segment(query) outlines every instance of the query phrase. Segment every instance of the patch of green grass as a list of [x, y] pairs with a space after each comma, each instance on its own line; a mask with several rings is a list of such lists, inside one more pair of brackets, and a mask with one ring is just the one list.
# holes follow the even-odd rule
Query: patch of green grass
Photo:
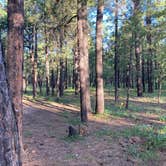
[[111, 110], [107, 109], [105, 110], [105, 114], [113, 116], [115, 118], [130, 118], [135, 120], [136, 118], [137, 120], [137, 116], [133, 113], [130, 111], [123, 109], [124, 110], [120, 109], [116, 109], [118, 108], [114, 106], [114, 108], [113, 106]]
[[156, 151], [143, 149], [144, 148], [139, 145], [135, 144], [131, 144], [131, 146], [130, 144], [126, 150], [128, 151], [126, 151], [128, 155], [132, 156], [134, 159], [143, 161], [144, 165], [148, 160], [152, 160], [157, 158], [158, 156]]
[[119, 137], [121, 136], [122, 137], [129, 138], [133, 136], [139, 136], [140, 138], [144, 138], [146, 141], [144, 145], [144, 148], [145, 146], [147, 150], [153, 149], [151, 150], [157, 150], [161, 148], [166, 148], [166, 127], [158, 127], [158, 128], [153, 126], [147, 125], [138, 125], [140, 126], [135, 126], [131, 128], [126, 129], [118, 133]]
[[76, 117], [74, 118], [72, 118], [68, 119], [68, 122], [70, 125], [77, 126], [81, 124], [81, 122], [80, 118]]

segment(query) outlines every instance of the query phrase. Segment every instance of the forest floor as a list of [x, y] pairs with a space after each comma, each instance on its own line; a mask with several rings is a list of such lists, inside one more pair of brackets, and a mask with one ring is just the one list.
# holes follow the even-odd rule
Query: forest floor
[[[147, 96], [139, 98], [131, 96], [129, 111], [124, 109], [124, 98], [122, 97], [120, 102], [115, 106], [113, 101], [113, 97], [109, 96], [114, 92], [106, 91], [105, 95], [106, 113], [102, 115], [97, 115], [89, 114], [89, 124], [88, 122], [89, 134], [86, 136], [80, 136], [69, 138], [67, 129], [70, 124], [76, 127], [80, 124], [79, 107], [79, 97], [74, 95], [72, 90], [65, 91], [65, 96], [57, 103], [53, 97], [47, 98], [41, 97], [37, 97], [37, 99], [33, 99], [31, 95], [25, 95], [24, 100], [23, 136], [25, 153], [24, 166], [145, 166], [166, 166], [166, 103], [157, 104], [156, 99], [152, 96]], [[92, 103], [94, 103], [94, 90], [92, 93]]]

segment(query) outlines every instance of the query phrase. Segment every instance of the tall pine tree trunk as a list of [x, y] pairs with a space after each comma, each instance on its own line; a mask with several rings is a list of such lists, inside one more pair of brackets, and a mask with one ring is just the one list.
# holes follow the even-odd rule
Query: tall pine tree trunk
[[102, 23], [103, 17], [104, 1], [102, 0], [98, 0], [97, 18], [96, 23], [96, 104], [95, 113], [104, 113], [104, 95], [103, 78], [103, 64], [102, 43]]
[[81, 121], [83, 122], [87, 122], [88, 120], [88, 118], [87, 113], [91, 111], [90, 91], [89, 88], [89, 64], [88, 45], [88, 37], [87, 14], [87, 0], [78, 0], [78, 39], [78, 47], [80, 59], [79, 67], [80, 69], [80, 95], [81, 113]]
[[148, 82], [148, 91], [149, 93], [153, 93], [154, 89], [153, 84], [153, 59], [152, 46], [152, 42], [151, 27], [151, 17], [150, 12], [147, 12], [146, 20], [147, 30], [148, 31], [147, 34], [148, 52], [147, 62], [147, 66]]
[[60, 51], [61, 55], [60, 60], [60, 77], [59, 88], [60, 96], [61, 98], [64, 94], [65, 82], [65, 64], [63, 54], [63, 45], [64, 33], [64, 29], [63, 28], [65, 27], [61, 27], [60, 32], [60, 42], [59, 40], [60, 44]]
[[146, 83], [145, 70], [145, 56], [143, 46], [142, 44], [142, 78], [143, 92], [147, 91], [146, 90]]
[[139, 28], [141, 23], [140, 22], [140, 15], [139, 17], [140, 11], [140, 0], [133, 0], [134, 4], [134, 12], [135, 26], [134, 24], [135, 28], [134, 34], [135, 40], [135, 48], [136, 64], [136, 75], [137, 91], [137, 96], [139, 97], [143, 96], [143, 92], [142, 77], [142, 67], [141, 56], [140, 39], [140, 30]]
[[12, 107], [12, 103], [9, 91], [6, 74], [5, 67], [3, 59], [1, 47], [1, 42], [0, 45], [0, 117], [2, 117], [0, 120], [0, 166], [21, 166], [20, 148], [19, 141], [20, 143], [19, 136], [18, 128], [16, 114], [14, 107]]
[[32, 51], [31, 55], [32, 61], [32, 79], [33, 93], [33, 97], [35, 98], [37, 94], [37, 28], [34, 24], [33, 29], [33, 38]]
[[45, 24], [45, 62], [46, 76], [46, 96], [49, 96], [50, 92], [50, 81], [49, 74], [50, 74], [49, 71], [50, 73], [49, 68], [50, 68], [49, 65], [50, 67], [49, 60], [48, 45], [47, 33], [47, 29]]
[[[13, 162], [17, 163], [14, 165], [23, 165], [21, 164], [22, 156], [22, 148], [23, 150], [22, 141], [22, 113], [23, 109], [22, 100], [22, 82], [23, 82], [22, 78], [23, 74], [22, 70], [23, 54], [23, 35], [24, 13], [24, 9], [23, 0], [8, 0], [8, 33], [7, 54], [7, 76], [9, 87], [9, 89], [11, 96], [14, 111], [14, 115], [8, 114], [8, 115], [13, 116], [15, 116], [16, 120], [16, 124], [11, 124], [15, 122], [14, 118], [6, 120], [10, 125], [8, 126], [7, 124], [3, 123], [6, 127], [10, 127], [15, 126], [13, 127], [18, 128], [18, 138], [20, 139], [15, 138], [17, 137], [17, 133], [13, 135], [13, 134], [8, 131], [6, 131], [6, 136], [9, 138], [4, 138], [3, 145], [5, 149], [1, 147], [0, 149], [6, 151], [6, 157], [4, 154], [3, 156], [6, 162], [10, 163], [5, 163], [6, 166], [12, 166], [15, 164], [11, 162]], [[5, 146], [5, 142], [8, 143], [10, 142], [12, 145], [11, 150], [9, 147]], [[8, 109], [12, 109], [9, 103], [8, 107], [7, 104], [6, 107], [1, 107], [3, 108], [7, 108], [3, 111], [7, 111]], [[11, 158], [7, 162], [7, 158], [13, 153], [17, 156], [11, 156], [15, 158]], [[10, 101], [6, 99], [6, 104]], [[12, 141], [13, 137], [15, 140], [15, 142]], [[5, 116], [9, 118], [10, 118], [6, 114]], [[12, 130], [12, 132], [17, 132], [14, 130]], [[18, 159], [14, 159], [17, 157], [18, 155]], [[10, 161], [10, 160], [14, 160], [15, 161]]]
[[119, 82], [119, 72], [118, 65], [119, 67], [118, 62], [119, 62], [118, 51], [118, 0], [116, 0], [115, 16], [115, 49], [114, 47], [115, 51], [114, 64], [114, 74], [115, 90], [115, 103], [117, 103], [118, 99], [118, 87], [120, 87]]
[[126, 75], [127, 73], [126, 80], [127, 92], [126, 103], [125, 108], [128, 109], [129, 105], [130, 92], [131, 82], [131, 75], [132, 61], [132, 53], [133, 47], [131, 42], [130, 48], [130, 52], [128, 60], [127, 68], [127, 72]]
[[75, 95], [78, 95], [80, 91], [80, 84], [79, 69], [79, 58], [78, 47], [76, 44], [74, 51], [74, 71], [73, 75], [74, 79]]

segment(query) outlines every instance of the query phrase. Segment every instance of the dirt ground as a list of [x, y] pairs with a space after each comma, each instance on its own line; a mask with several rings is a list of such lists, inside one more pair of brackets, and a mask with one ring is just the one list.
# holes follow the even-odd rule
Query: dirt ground
[[[24, 113], [23, 124], [24, 146], [25, 153], [24, 166], [137, 166], [141, 165], [162, 166], [166, 166], [166, 152], [163, 151], [160, 155], [160, 158], [146, 163], [133, 159], [127, 152], [127, 146], [125, 145], [130, 143], [122, 138], [112, 138], [111, 135], [105, 134], [102, 135], [102, 131], [104, 132], [109, 130], [116, 132], [135, 125], [137, 121], [127, 118], [115, 118], [109, 117], [103, 118], [92, 115], [89, 115], [89, 134], [84, 137], [79, 137], [74, 141], [68, 138], [67, 137], [67, 130], [70, 122], [78, 124], [76, 120], [79, 116], [79, 109], [75, 106], [69, 105], [59, 104], [55, 102], [50, 103], [44, 100], [28, 100], [26, 97], [24, 100]], [[162, 123], [155, 119], [155, 116], [145, 114], [141, 114], [141, 119], [139, 119], [139, 123]]]

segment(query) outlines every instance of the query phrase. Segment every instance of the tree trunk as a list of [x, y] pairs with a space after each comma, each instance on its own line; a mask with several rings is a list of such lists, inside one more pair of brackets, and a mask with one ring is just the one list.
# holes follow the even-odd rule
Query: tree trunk
[[74, 83], [75, 87], [74, 85], [75, 89], [75, 95], [78, 95], [80, 91], [80, 84], [79, 69], [79, 57], [78, 50], [78, 46], [76, 46], [74, 50]]
[[142, 80], [143, 88], [143, 92], [147, 91], [146, 90], [146, 84], [145, 79], [146, 81], [145, 76], [145, 57], [143, 47], [142, 45]]
[[68, 87], [68, 60], [66, 56], [65, 61], [65, 89], [69, 88]]
[[49, 96], [50, 92], [50, 88], [49, 73], [49, 60], [48, 47], [47, 34], [46, 30], [47, 31], [45, 26], [45, 60], [46, 74], [46, 96]]
[[80, 95], [81, 113], [81, 121], [83, 122], [87, 122], [88, 120], [88, 118], [87, 113], [91, 111], [90, 91], [89, 88], [89, 64], [88, 45], [88, 35], [87, 16], [87, 0], [78, 0], [78, 46], [80, 47], [78, 47], [80, 59], [80, 65], [79, 63], [80, 71]]
[[[4, 149], [6, 152], [6, 156], [3, 154], [5, 161], [11, 163], [5, 163], [6, 166], [21, 165], [22, 165], [22, 152], [23, 148], [22, 143], [22, 113], [23, 109], [22, 100], [22, 80], [23, 72], [22, 74], [23, 48], [23, 34], [24, 14], [24, 9], [23, 0], [8, 0], [8, 34], [7, 55], [7, 77], [9, 86], [9, 90], [11, 95], [14, 112], [14, 115], [11, 114], [13, 113], [5, 114], [5, 117], [15, 116], [17, 122], [14, 124], [11, 124], [15, 122], [11, 120], [15, 118], [10, 119], [6, 119], [6, 123], [6, 127], [10, 127], [14, 126], [16, 128], [17, 125], [19, 135], [19, 139], [16, 138], [18, 134], [12, 134], [12, 132], [17, 132], [13, 128], [11, 133], [9, 130], [5, 133], [6, 135], [9, 139], [6, 138], [5, 139], [3, 143], [4, 148], [0, 148], [3, 152]], [[8, 160], [5, 159], [9, 157], [11, 153], [17, 153], [17, 154]], [[4, 144], [5, 143], [9, 142], [12, 144], [12, 147], [10, 148]], [[6, 106], [4, 111], [6, 111], [9, 109], [13, 109], [9, 106], [11, 105]], [[14, 139], [13, 138], [17, 140], [14, 142], [10, 139]], [[6, 95], [2, 95], [3, 97], [8, 96], [7, 94]], [[3, 161], [3, 160], [0, 160], [0, 162]], [[3, 92], [7, 93], [7, 91]], [[7, 124], [8, 122], [9, 124], [8, 126]], [[8, 104], [8, 102], [5, 103]], [[5, 125], [5, 123], [2, 124]], [[18, 157], [15, 156], [17, 155]], [[12, 160], [14, 161], [9, 161]], [[15, 162], [16, 164], [13, 163]]]
[[139, 27], [141, 23], [140, 22], [139, 18], [140, 16], [139, 17], [140, 11], [140, 0], [133, 0], [134, 2], [134, 9], [135, 25], [135, 30], [134, 34], [135, 38], [135, 48], [136, 64], [136, 75], [137, 91], [137, 95], [138, 97], [142, 97], [143, 95], [142, 77], [142, 70], [141, 55], [140, 40], [140, 31]]
[[147, 32], [148, 30], [147, 35], [148, 50], [147, 65], [148, 81], [148, 91], [149, 93], [153, 93], [154, 90], [153, 85], [153, 59], [152, 46], [152, 42], [151, 27], [151, 16], [149, 12], [147, 12], [146, 20], [147, 28]]
[[131, 84], [131, 73], [132, 59], [132, 50], [133, 48], [131, 43], [130, 50], [129, 59], [127, 67], [127, 74], [126, 81], [127, 91], [126, 104], [125, 108], [128, 109], [129, 105], [130, 90]]
[[65, 64], [63, 54], [63, 49], [62, 51], [63, 47], [63, 43], [64, 35], [64, 31], [63, 27], [61, 27], [60, 32], [60, 51], [61, 55], [60, 60], [60, 77], [59, 88], [60, 96], [61, 98], [64, 94], [65, 80]]
[[162, 85], [161, 77], [159, 75], [158, 82], [158, 87], [159, 85], [158, 90], [158, 104], [160, 104], [161, 93]]
[[56, 85], [56, 89], [57, 101], [59, 101], [60, 94], [59, 90], [60, 78], [60, 74], [59, 63], [57, 66], [57, 72]]
[[33, 98], [35, 98], [37, 94], [37, 29], [35, 25], [33, 27], [33, 38], [32, 53], [31, 57], [32, 59], [32, 82], [33, 86], [32, 84], [33, 88]]
[[11, 98], [9, 94], [9, 90], [7, 80], [4, 62], [3, 60], [1, 46], [1, 42], [0, 45], [0, 118], [1, 116], [0, 123], [0, 166], [21, 166], [20, 145], [19, 135], [18, 128], [22, 124], [17, 125], [17, 120], [16, 109], [15, 111], [13, 106], [12, 108], [12, 103]]
[[104, 96], [103, 79], [103, 64], [102, 43], [102, 23], [103, 17], [104, 1], [102, 0], [98, 0], [97, 18], [96, 23], [96, 104], [95, 113], [104, 113]]
[[40, 95], [42, 95], [42, 90], [43, 80], [40, 74], [38, 74], [38, 84], [40, 92]]
[[51, 81], [50, 81], [52, 92], [52, 96], [54, 96], [54, 91], [56, 82], [54, 72], [53, 68], [51, 71]]
[[119, 59], [118, 54], [118, 0], [116, 0], [115, 16], [115, 50], [114, 65], [114, 72], [116, 73], [114, 73], [115, 89], [115, 103], [119, 102], [118, 101], [118, 87], [120, 87], [119, 82], [119, 74], [118, 63]]
[[65, 64], [63, 58], [60, 58], [60, 79], [59, 88], [60, 96], [61, 98], [64, 94], [65, 80]]

